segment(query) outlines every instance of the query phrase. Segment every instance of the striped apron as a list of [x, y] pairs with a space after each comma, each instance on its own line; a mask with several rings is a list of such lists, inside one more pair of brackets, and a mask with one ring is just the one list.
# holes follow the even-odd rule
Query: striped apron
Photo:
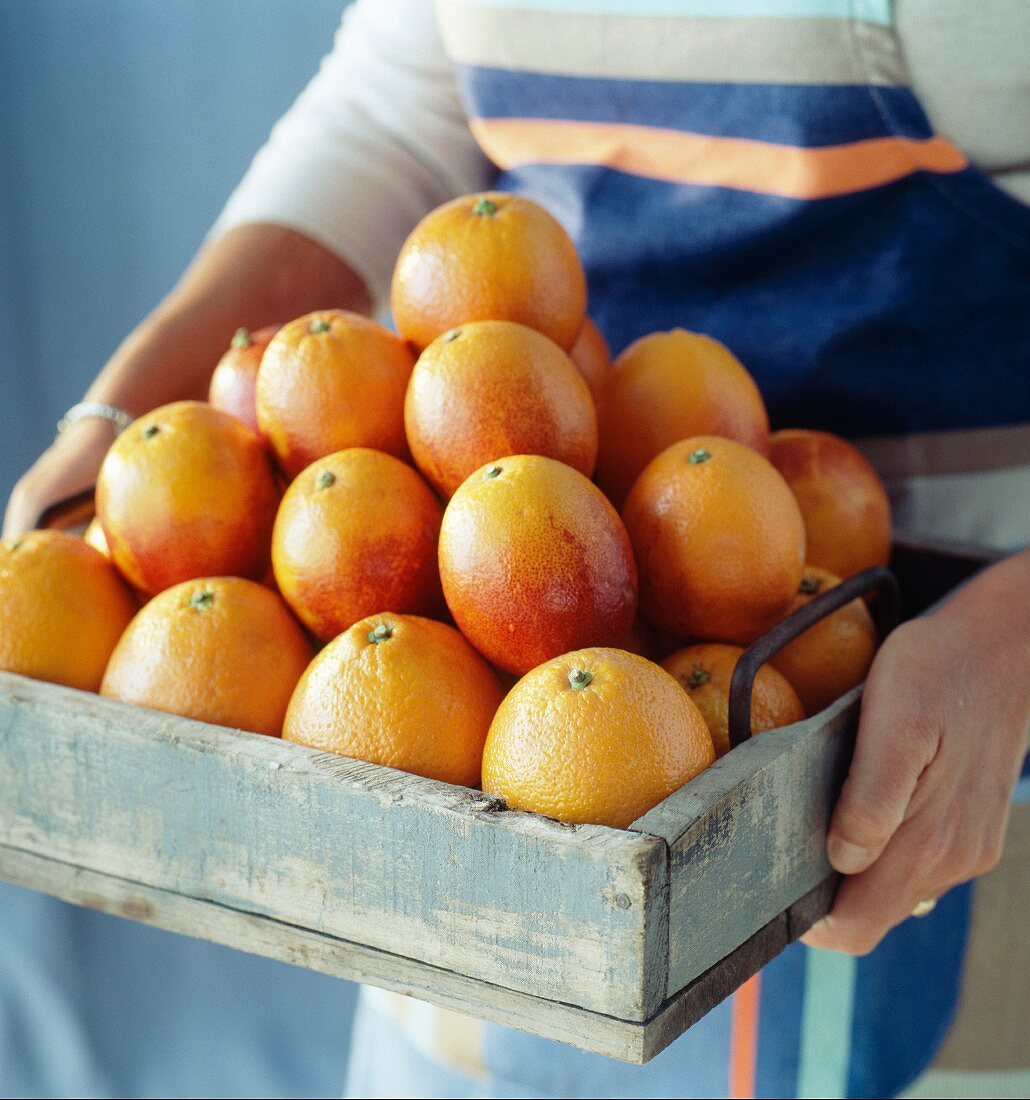
[[[573, 235], [588, 272], [591, 312], [616, 350], [648, 332], [680, 325], [712, 334], [729, 345], [753, 373], [767, 400], [773, 425], [823, 428], [857, 439], [888, 481], [899, 531], [1013, 548], [1030, 540], [1030, 211], [1000, 191], [945, 138], [933, 132], [907, 79], [888, 0], [440, 0], [438, 21], [478, 143], [498, 168], [498, 186], [533, 197], [548, 207]], [[903, 922], [869, 957], [858, 959], [793, 946], [646, 1067], [633, 1067], [384, 994], [366, 993], [352, 1051], [351, 1093], [362, 1096], [890, 1096], [903, 1089], [932, 1060], [954, 1014], [974, 892], [968, 885], [946, 894], [930, 917]]]

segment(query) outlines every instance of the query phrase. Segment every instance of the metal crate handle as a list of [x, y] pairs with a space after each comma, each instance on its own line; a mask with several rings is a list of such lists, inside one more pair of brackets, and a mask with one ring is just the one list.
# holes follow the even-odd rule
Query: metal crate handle
[[873, 567], [855, 575], [822, 593], [778, 623], [748, 647], [738, 660], [733, 672], [730, 685], [728, 729], [731, 748], [735, 748], [752, 736], [750, 716], [753, 684], [759, 669], [786, 645], [816, 623], [852, 601], [870, 592], [876, 593], [872, 614], [882, 641], [898, 622], [899, 598], [897, 581], [892, 573], [884, 567]]

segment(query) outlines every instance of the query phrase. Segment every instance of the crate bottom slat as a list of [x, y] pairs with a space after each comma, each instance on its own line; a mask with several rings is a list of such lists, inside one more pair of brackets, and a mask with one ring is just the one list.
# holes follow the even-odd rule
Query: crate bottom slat
[[205, 900], [188, 897], [0, 844], [0, 880], [42, 892], [66, 902], [342, 978], [371, 984], [432, 1002], [444, 1008], [466, 1011], [473, 1002], [478, 1017], [631, 1063], [645, 1064], [730, 994], [828, 911], [837, 882], [833, 875], [673, 997], [644, 1023], [627, 1021], [567, 1004], [512, 991], [427, 964]]

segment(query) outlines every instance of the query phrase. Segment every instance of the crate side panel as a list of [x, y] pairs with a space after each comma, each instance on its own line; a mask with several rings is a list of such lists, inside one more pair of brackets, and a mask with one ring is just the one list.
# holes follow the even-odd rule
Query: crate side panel
[[665, 857], [664, 841], [622, 831], [564, 826], [532, 815], [497, 812], [490, 800], [471, 791], [249, 734], [225, 730], [2, 674], [0, 697], [0, 843], [194, 898], [209, 900], [361, 944], [394, 952], [510, 989], [551, 997], [626, 1019], [645, 1019], [664, 997], [665, 975], [649, 972], [646, 956], [665, 901], [656, 906], [653, 867]]
[[414, 996], [448, 1008], [628, 1062], [645, 1062], [648, 1028], [643, 1024], [620, 1020], [557, 1001], [541, 999], [386, 952], [281, 923], [270, 918], [227, 908], [214, 902], [190, 898], [0, 845], [0, 879], [47, 893], [65, 901], [328, 974]]
[[647, 1024], [645, 1058], [653, 1057], [725, 999], [799, 937], [830, 909], [837, 884], [837, 875], [831, 875], [793, 905], [754, 933], [740, 946], [671, 997]]
[[682, 989], [815, 887], [831, 872], [825, 856], [825, 834], [850, 759], [857, 723], [859, 694], [851, 693], [823, 715], [788, 728], [763, 733], [728, 755], [635, 824], [634, 828], [664, 837], [670, 845], [670, 931], [669, 996]]

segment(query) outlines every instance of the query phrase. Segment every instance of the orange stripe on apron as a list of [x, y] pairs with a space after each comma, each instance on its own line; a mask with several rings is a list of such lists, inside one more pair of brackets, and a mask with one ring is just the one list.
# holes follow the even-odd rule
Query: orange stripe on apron
[[733, 996], [731, 1022], [729, 1078], [729, 1097], [733, 1100], [751, 1100], [755, 1097], [758, 1031], [761, 973], [755, 975], [742, 985]]
[[806, 200], [849, 194], [888, 184], [920, 170], [942, 173], [958, 172], [969, 164], [956, 148], [938, 135], [925, 140], [891, 135], [836, 145], [807, 148], [732, 137], [719, 137], [631, 124], [509, 118], [471, 118], [470, 127], [480, 146], [501, 170], [532, 164], [579, 164], [605, 166], [633, 175], [674, 183], [721, 187]]

